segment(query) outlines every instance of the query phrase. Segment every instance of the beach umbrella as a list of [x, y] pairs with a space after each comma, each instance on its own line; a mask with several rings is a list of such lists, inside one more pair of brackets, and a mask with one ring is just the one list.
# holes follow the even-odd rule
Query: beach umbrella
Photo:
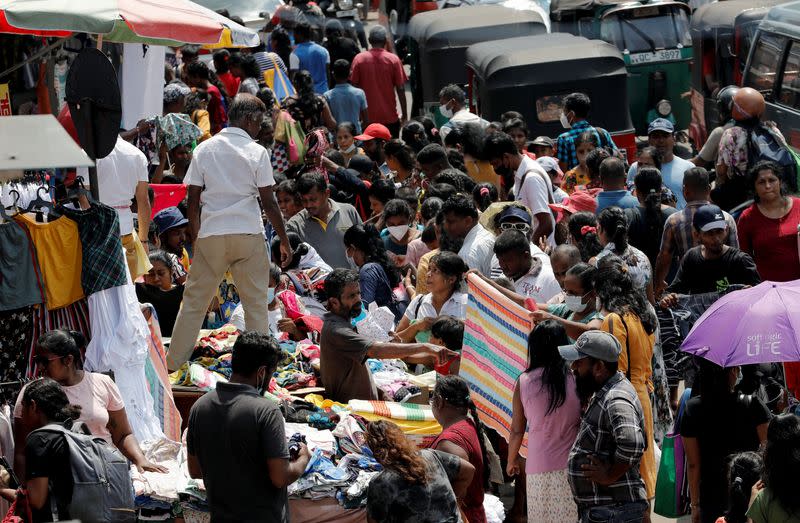
[[175, 46], [186, 44], [216, 44], [224, 40], [237, 47], [255, 47], [260, 41], [257, 33], [228, 19], [209, 9], [188, 0], [0, 0], [0, 33], [25, 34], [43, 36], [64, 37], [74, 33], [90, 33], [112, 42]]
[[683, 351], [709, 360], [723, 367], [753, 364], [800, 361], [800, 280], [789, 282], [775, 282], [767, 281], [750, 288], [729, 293], [723, 296], [707, 309], [705, 313], [697, 320], [681, 347]]

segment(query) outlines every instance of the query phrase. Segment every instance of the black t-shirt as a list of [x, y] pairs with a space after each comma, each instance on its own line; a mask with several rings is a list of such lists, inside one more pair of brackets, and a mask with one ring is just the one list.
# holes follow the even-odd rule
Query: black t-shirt
[[751, 256], [737, 249], [726, 246], [722, 255], [718, 258], [709, 260], [704, 258], [701, 251], [702, 247], [698, 246], [687, 251], [682, 260], [677, 274], [668, 289], [669, 291], [684, 294], [697, 294], [723, 291], [731, 284], [756, 285], [762, 281]]
[[703, 512], [715, 518], [722, 514], [726, 505], [727, 489], [728, 483], [726, 479], [727, 466], [730, 455], [742, 452], [758, 450], [760, 444], [756, 428], [769, 421], [771, 414], [765, 405], [756, 397], [730, 394], [724, 401], [710, 405], [704, 405], [699, 396], [688, 400], [680, 426], [680, 432], [683, 437], [697, 438], [700, 448], [701, 494], [700, 499]]
[[[645, 253], [653, 267], [655, 268], [656, 258], [660, 250], [661, 240], [661, 234], [654, 234], [651, 228], [650, 220], [645, 207], [640, 206], [632, 208], [624, 209], [629, 224], [628, 235], [628, 243]], [[678, 211], [673, 207], [661, 208], [661, 215], [656, 224], [658, 229], [662, 231], [667, 218]]]
[[162, 336], [171, 337], [177, 315], [181, 305], [183, 297], [184, 289], [184, 285], [177, 285], [169, 291], [163, 291], [162, 289], [142, 283], [136, 283], [136, 290], [137, 298], [140, 303], [149, 303], [153, 305], [156, 311], [158, 318]]
[[[56, 503], [60, 519], [70, 519], [68, 507], [72, 498], [73, 482], [70, 465], [69, 449], [63, 434], [48, 432], [33, 432], [27, 437], [25, 450], [26, 456], [26, 480], [37, 478], [47, 477], [52, 487], [51, 495], [55, 495]], [[53, 521], [49, 497], [40, 510], [31, 509], [34, 523]]]
[[341, 37], [332, 41], [328, 40], [325, 45], [325, 46], [329, 53], [331, 66], [339, 59], [343, 59], [352, 64], [353, 59], [359, 52], [359, 48], [356, 42], [352, 39], [348, 37]]

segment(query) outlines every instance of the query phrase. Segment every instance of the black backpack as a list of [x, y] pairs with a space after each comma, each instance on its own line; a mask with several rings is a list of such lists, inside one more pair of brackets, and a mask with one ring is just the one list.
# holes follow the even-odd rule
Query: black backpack
[[759, 122], [754, 128], [748, 130], [748, 170], [758, 162], [768, 160], [776, 163], [782, 167], [782, 179], [790, 191], [794, 193], [798, 190], [798, 179], [797, 163], [794, 155], [782, 137], [778, 136], [768, 127]]

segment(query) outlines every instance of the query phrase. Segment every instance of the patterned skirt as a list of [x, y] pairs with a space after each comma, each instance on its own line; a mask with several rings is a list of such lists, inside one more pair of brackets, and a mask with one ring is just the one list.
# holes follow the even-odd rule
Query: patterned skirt
[[527, 474], [526, 488], [527, 496], [527, 518], [529, 522], [544, 523], [575, 523], [578, 519], [577, 507], [574, 501], [568, 481], [567, 469], [557, 471], [533, 474]]

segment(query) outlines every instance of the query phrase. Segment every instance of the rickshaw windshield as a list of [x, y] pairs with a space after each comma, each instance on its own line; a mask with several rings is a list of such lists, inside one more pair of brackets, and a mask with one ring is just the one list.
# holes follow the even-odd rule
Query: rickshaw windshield
[[603, 18], [601, 25], [601, 38], [615, 45], [622, 51], [626, 50], [631, 53], [650, 52], [663, 49], [676, 49], [679, 44], [683, 46], [690, 46], [689, 20], [685, 10], [676, 6], [647, 6], [616, 11]]

